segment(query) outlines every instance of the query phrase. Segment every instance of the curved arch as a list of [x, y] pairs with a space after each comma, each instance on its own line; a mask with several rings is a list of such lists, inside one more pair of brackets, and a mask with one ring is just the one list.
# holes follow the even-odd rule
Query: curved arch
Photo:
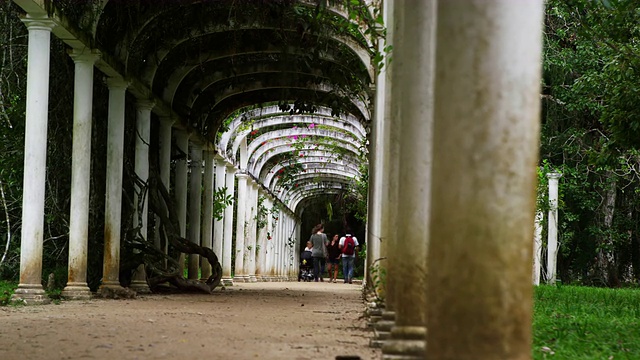
[[[355, 142], [363, 142], [365, 139], [356, 139], [339, 131], [313, 128], [303, 127], [302, 128], [292, 129], [284, 129], [272, 131], [259, 135], [248, 144], [248, 151], [251, 157], [260, 148], [275, 142], [275, 146], [279, 145], [278, 140], [284, 139], [288, 142], [291, 143], [299, 138], [304, 139], [308, 138], [313, 139], [320, 138], [339, 139], [337, 145], [342, 145], [342, 143], [351, 145]], [[324, 144], [315, 144], [303, 144], [304, 145], [303, 149], [313, 150], [314, 148], [318, 148]], [[239, 145], [239, 141], [247, 137], [241, 137], [237, 139]], [[357, 153], [358, 149], [353, 153]], [[233, 145], [236, 145], [235, 140]]]
[[[347, 173], [351, 174], [355, 177], [359, 177], [362, 175], [359, 170], [358, 164], [349, 162], [350, 163], [328, 163], [315, 158], [313, 159], [306, 159], [301, 162], [305, 173], [314, 174], [321, 174], [325, 172], [330, 172], [334, 171], [347, 174]], [[278, 171], [284, 167], [282, 164], [277, 164], [267, 172], [262, 181], [266, 187], [272, 190], [276, 187], [274, 182], [277, 177]]]
[[295, 212], [296, 216], [301, 217], [304, 211], [308, 207], [307, 203], [315, 199], [323, 197], [327, 195], [334, 195], [342, 193], [342, 191], [328, 190], [324, 192], [314, 192], [306, 194], [306, 196], [299, 199], [295, 201], [292, 201], [293, 211]]
[[215, 133], [225, 120], [238, 109], [251, 106], [259, 107], [261, 104], [292, 103], [295, 101], [301, 101], [318, 106], [325, 106], [332, 109], [337, 105], [342, 112], [337, 115], [350, 114], [356, 117], [358, 121], [364, 124], [368, 124], [370, 117], [369, 108], [364, 113], [350, 103], [341, 104], [341, 99], [330, 93], [321, 93], [306, 89], [290, 89], [282, 88], [277, 89], [258, 90], [242, 93], [222, 101], [215, 110], [211, 109], [201, 115], [202, 122], [207, 126], [207, 132], [210, 134]]
[[315, 193], [319, 193], [324, 194], [332, 193], [336, 194], [350, 191], [341, 184], [333, 184], [326, 184], [320, 187], [315, 187], [297, 188], [287, 193], [283, 194], [283, 202], [287, 207], [295, 212], [295, 206], [299, 200]]
[[[282, 140], [280, 143], [268, 149], [264, 147], [259, 151], [255, 152], [253, 157], [249, 159], [248, 170], [255, 174], [257, 169], [262, 169], [265, 165], [273, 156], [285, 153], [291, 152], [297, 149]], [[309, 152], [307, 156], [323, 156], [328, 152], [315, 153], [316, 150], [305, 150]], [[346, 150], [356, 154], [357, 149], [353, 148], [345, 147]], [[337, 157], [340, 155], [336, 155], [336, 160], [329, 158], [324, 162], [341, 161]], [[269, 156], [262, 156], [267, 154]], [[301, 156], [305, 158], [305, 155]]]
[[[114, 48], [118, 48], [122, 59], [128, 59], [129, 55], [128, 49], [131, 48], [136, 39], [140, 37], [143, 32], [147, 30], [150, 24], [162, 21], [161, 17], [166, 14], [170, 16], [175, 16], [175, 7], [195, 6], [204, 4], [208, 10], [213, 11], [212, 6], [218, 4], [217, 9], [224, 7], [228, 8], [234, 5], [233, 2], [226, 2], [218, 1], [212, 4], [210, 1], [202, 0], [182, 0], [175, 6], [150, 6], [137, 11], [132, 18], [138, 20], [137, 24], [129, 25], [128, 30], [123, 34], [116, 34], [110, 33], [113, 37], [121, 40], [114, 44]], [[345, 9], [340, 3], [328, 2], [324, 7], [325, 11], [334, 16], [338, 16], [349, 22], [349, 15]], [[102, 18], [105, 13], [105, 9], [110, 0], [101, 0], [102, 2], [100, 9], [103, 11], [96, 12], [95, 27], [93, 34], [95, 38], [97, 34], [97, 27]], [[368, 48], [373, 48], [374, 45], [370, 37], [366, 35], [359, 26], [356, 29], [362, 39], [364, 39]], [[301, 0], [296, 3], [311, 8], [316, 8], [318, 5], [316, 1], [310, 0]], [[201, 13], [197, 9], [193, 12]], [[116, 4], [121, 7], [124, 4]]]
[[[288, 188], [292, 189], [300, 187], [300, 185], [313, 184], [336, 183], [351, 185], [354, 181], [354, 177], [349, 174], [346, 175], [327, 172], [315, 174], [308, 174], [300, 175], [294, 178], [292, 185]], [[273, 183], [274, 190], [278, 183]]]
[[[129, 53], [124, 61], [129, 70], [131, 63], [146, 63], [140, 74], [142, 81], [151, 85], [159, 66], [173, 49], [189, 42], [202, 43], [199, 37], [207, 37], [229, 32], [257, 31], [258, 32], [272, 32], [276, 30], [281, 34], [286, 33], [290, 33], [293, 39], [295, 34], [299, 39], [299, 32], [294, 28], [287, 29], [280, 27], [276, 24], [269, 25], [257, 24], [249, 24], [230, 27], [226, 24], [219, 24], [215, 18], [211, 18], [209, 23], [202, 27], [192, 28], [190, 32], [182, 34], [178, 34], [174, 37], [165, 36], [162, 47], [152, 50], [152, 53], [144, 55], [142, 59], [130, 59]], [[365, 47], [349, 36], [338, 34], [329, 34], [331, 35], [322, 37], [330, 41], [338, 43], [345, 47], [360, 60], [372, 80], [374, 75], [371, 63], [371, 52]], [[322, 36], [314, 35], [318, 38]]]
[[[243, 123], [243, 118], [252, 121], [251, 129], [259, 129], [283, 123], [310, 124], [326, 125], [344, 129], [359, 137], [366, 138], [367, 134], [365, 128], [356, 118], [351, 115], [339, 117], [331, 116], [331, 110], [325, 107], [318, 107], [316, 112], [312, 114], [305, 114], [285, 115], [278, 106], [271, 106], [263, 108], [250, 110], [239, 115], [229, 124], [228, 130], [221, 134], [220, 139], [217, 144], [218, 149], [222, 152], [227, 153], [230, 140], [235, 136], [234, 145], [237, 140], [239, 136], [246, 136], [250, 130], [238, 131]], [[230, 152], [235, 153], [235, 144]]]
[[[331, 95], [345, 98], [339, 93], [341, 89], [336, 89], [332, 84], [323, 81], [318, 83], [306, 82], [298, 83], [295, 79], [279, 78], [255, 80], [251, 83], [241, 83], [242, 87], [232, 86], [219, 89], [214, 89], [201, 93], [196, 100], [188, 110], [191, 118], [199, 118], [202, 120], [204, 113], [208, 116], [217, 109], [224, 109], [226, 104], [232, 104], [239, 99], [248, 97], [254, 99], [260, 96], [256, 93], [270, 93], [272, 101], [280, 101], [284, 100], [282, 93], [296, 93], [309, 92], [316, 97], [320, 94]], [[359, 115], [362, 118], [369, 118], [369, 112], [366, 104], [363, 99], [355, 98], [350, 98], [348, 106], [350, 113]], [[232, 105], [229, 110], [233, 111], [243, 106]], [[251, 100], [248, 104], [256, 104], [255, 100]]]

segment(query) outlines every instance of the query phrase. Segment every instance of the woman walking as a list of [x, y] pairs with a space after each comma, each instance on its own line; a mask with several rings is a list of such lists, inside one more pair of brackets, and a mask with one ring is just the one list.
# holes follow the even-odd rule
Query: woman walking
[[323, 224], [318, 224], [313, 228], [311, 236], [309, 240], [312, 244], [312, 252], [314, 271], [315, 281], [318, 282], [318, 280], [323, 281], [322, 273], [321, 268], [322, 262], [326, 256], [326, 248], [327, 236], [323, 233], [324, 229]]
[[[327, 245], [328, 259], [328, 273], [330, 278], [329, 282], [336, 282], [338, 273], [339, 266], [341, 255], [341, 250], [339, 247], [339, 235], [335, 234], [332, 238], [331, 242]], [[333, 270], [333, 276], [332, 273], [332, 268]]]

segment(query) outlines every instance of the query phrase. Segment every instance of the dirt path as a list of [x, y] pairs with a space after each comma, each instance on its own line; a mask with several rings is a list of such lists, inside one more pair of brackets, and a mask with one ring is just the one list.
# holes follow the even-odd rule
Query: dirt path
[[0, 360], [75, 359], [333, 359], [338, 355], [357, 355], [364, 359], [377, 359], [381, 357], [380, 351], [367, 346], [372, 333], [366, 329], [366, 321], [361, 316], [364, 310], [360, 286], [337, 283], [310, 283], [288, 282], [241, 284], [218, 291], [213, 295], [147, 295], [134, 300], [94, 300], [86, 302], [67, 302], [57, 305], [0, 308]]

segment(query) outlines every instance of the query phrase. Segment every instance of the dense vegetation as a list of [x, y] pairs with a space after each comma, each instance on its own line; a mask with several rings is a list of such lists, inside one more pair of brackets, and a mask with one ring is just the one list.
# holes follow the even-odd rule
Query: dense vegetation
[[541, 154], [541, 165], [545, 172], [553, 169], [563, 173], [560, 183], [560, 214], [558, 274], [563, 282], [603, 286], [618, 286], [626, 282], [636, 282], [640, 275], [640, 240], [638, 236], [640, 215], [640, 175], [640, 104], [637, 100], [640, 89], [640, 9], [637, 1], [626, 0], [612, 1], [570, 1], [552, 0], [547, 2], [545, 28]]

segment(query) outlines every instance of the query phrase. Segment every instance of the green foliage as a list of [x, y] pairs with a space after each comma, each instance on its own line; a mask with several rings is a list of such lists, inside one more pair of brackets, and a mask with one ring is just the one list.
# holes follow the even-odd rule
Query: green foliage
[[[539, 172], [538, 210], [547, 211], [546, 173], [556, 169], [563, 174], [559, 186], [559, 244], [558, 272], [563, 282], [616, 286], [622, 282], [635, 281], [640, 273], [640, 255], [637, 231], [640, 186], [638, 173], [640, 134], [640, 103], [632, 99], [640, 90], [639, 56], [640, 16], [637, 3], [633, 1], [550, 0], [546, 4], [542, 98], [541, 162]], [[614, 205], [607, 205], [606, 200], [614, 198]]]
[[11, 303], [11, 297], [15, 291], [15, 290], [18, 286], [18, 284], [14, 282], [4, 281], [6, 280], [0, 280], [0, 306], [5, 306]]
[[348, 210], [354, 214], [355, 218], [364, 223], [367, 221], [367, 210], [368, 188], [369, 181], [368, 164], [364, 162], [362, 162], [360, 168], [361, 177], [353, 184], [346, 203]]
[[637, 289], [606, 289], [566, 286], [553, 287], [541, 286], [535, 288], [533, 326], [533, 359], [634, 359], [640, 357], [640, 328], [637, 323], [640, 316], [640, 297]]
[[225, 208], [233, 204], [234, 199], [232, 194], [227, 195], [227, 187], [222, 187], [214, 191], [213, 214], [214, 218], [218, 220], [222, 220], [223, 218]]
[[264, 204], [264, 201], [267, 199], [263, 196], [259, 196], [258, 199], [257, 210], [257, 214], [255, 218], [258, 230], [263, 228], [267, 226], [269, 217], [269, 211]]

